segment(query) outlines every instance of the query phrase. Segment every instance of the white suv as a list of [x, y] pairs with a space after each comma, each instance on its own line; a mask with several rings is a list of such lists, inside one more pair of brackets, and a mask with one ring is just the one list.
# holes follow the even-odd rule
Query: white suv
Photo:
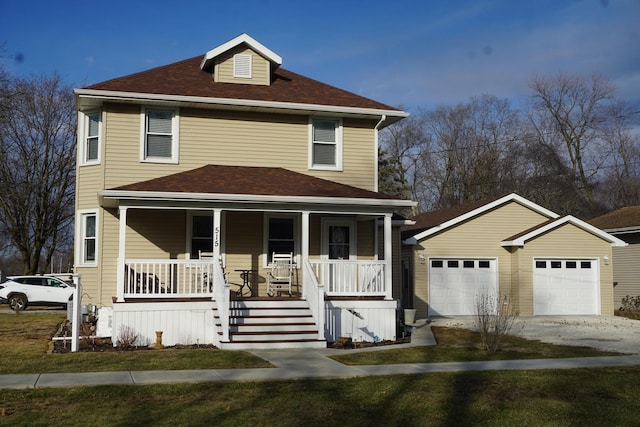
[[72, 298], [74, 288], [72, 284], [54, 276], [34, 275], [36, 276], [17, 276], [9, 277], [7, 281], [0, 283], [0, 302], [7, 303], [12, 310], [22, 310], [26, 309], [28, 305], [60, 305], [66, 308], [67, 304]]

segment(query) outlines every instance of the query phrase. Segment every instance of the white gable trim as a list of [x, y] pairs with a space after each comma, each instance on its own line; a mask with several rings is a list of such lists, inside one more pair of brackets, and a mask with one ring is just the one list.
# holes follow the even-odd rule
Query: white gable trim
[[267, 59], [271, 62], [277, 64], [279, 67], [282, 63], [282, 58], [266, 47], [245, 33], [244, 33], [209, 51], [205, 54], [199, 68], [204, 70], [211, 60], [223, 53], [243, 43], [245, 43], [259, 54]]
[[418, 241], [452, 227], [462, 222], [483, 214], [488, 211], [504, 204], [514, 201], [534, 211], [551, 219], [557, 219], [559, 215], [514, 193], [508, 195], [473, 210], [446, 222], [417, 234], [414, 236], [405, 240], [405, 244], [416, 244]]
[[513, 240], [501, 242], [501, 246], [505, 247], [514, 246], [524, 246], [527, 241], [565, 224], [571, 224], [588, 232], [608, 242], [613, 246], [620, 247], [628, 246], [625, 242], [581, 220], [570, 215], [568, 215], [532, 231]]

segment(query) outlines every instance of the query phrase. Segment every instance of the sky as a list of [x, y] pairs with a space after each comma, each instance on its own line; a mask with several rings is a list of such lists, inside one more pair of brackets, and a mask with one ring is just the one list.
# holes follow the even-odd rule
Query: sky
[[68, 0], [0, 0], [0, 62], [11, 74], [25, 77], [58, 72], [71, 86], [81, 87], [200, 55], [245, 32], [283, 58], [283, 68], [408, 111], [466, 102], [472, 97], [487, 94], [508, 99], [517, 107], [523, 104], [531, 93], [528, 84], [533, 76], [569, 73], [590, 77], [595, 74], [605, 76], [616, 86], [618, 97], [640, 106], [640, 0], [333, 0], [154, 1], [114, 0], [99, 2]]

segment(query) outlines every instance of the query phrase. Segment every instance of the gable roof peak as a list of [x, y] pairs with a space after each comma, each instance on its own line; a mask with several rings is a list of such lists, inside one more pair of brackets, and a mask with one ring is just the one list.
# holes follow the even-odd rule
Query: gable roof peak
[[278, 55], [247, 34], [243, 33], [238, 36], [206, 52], [199, 67], [204, 71], [216, 57], [244, 43], [259, 54], [277, 66], [282, 65], [282, 58]]

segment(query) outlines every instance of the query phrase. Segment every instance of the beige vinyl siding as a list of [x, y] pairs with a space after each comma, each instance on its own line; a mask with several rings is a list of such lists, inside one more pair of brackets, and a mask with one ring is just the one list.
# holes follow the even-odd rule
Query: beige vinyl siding
[[[512, 263], [510, 251], [500, 245], [502, 241], [520, 232], [549, 219], [516, 202], [511, 202], [429, 238], [419, 242], [416, 246], [414, 262], [414, 287], [415, 291], [414, 302], [418, 318], [425, 318], [428, 314], [428, 261], [430, 257], [444, 257], [497, 258], [499, 275], [499, 293], [510, 297], [512, 274], [511, 269]], [[420, 255], [424, 256], [424, 263], [420, 259]]]
[[625, 247], [613, 247], [613, 280], [618, 283], [614, 288], [614, 308], [617, 309], [622, 306], [622, 298], [626, 296], [640, 296], [640, 244], [632, 244]]
[[[216, 59], [216, 63], [214, 71], [214, 78], [216, 82], [243, 84], [266, 85], [270, 85], [270, 69], [271, 65], [269, 61], [248, 47], [241, 45], [222, 54]], [[252, 55], [252, 65], [251, 78], [240, 78], [234, 77], [234, 54]]]
[[76, 189], [76, 209], [94, 209], [98, 207], [97, 192], [103, 188], [102, 183], [102, 178], [103, 170], [102, 165], [80, 166], [77, 171], [77, 180], [78, 186]]
[[170, 211], [151, 209], [128, 209], [127, 215], [126, 258], [145, 259], [184, 259], [186, 247], [186, 211]]
[[519, 249], [520, 263], [520, 314], [526, 316], [533, 315], [533, 260], [538, 257], [592, 259], [596, 259], [600, 273], [600, 285], [601, 315], [613, 315], [613, 279], [612, 264], [603, 262], [603, 257], [607, 256], [611, 261], [612, 255], [611, 244], [571, 224], [566, 224], [525, 243], [524, 248]]
[[105, 124], [108, 137], [105, 149], [105, 189], [193, 169], [207, 164], [260, 166], [265, 167], [282, 167], [298, 172], [370, 190], [375, 189], [375, 159], [373, 122], [344, 120], [344, 168], [342, 172], [317, 171], [308, 169], [309, 132], [309, 116], [285, 115], [270, 115], [254, 113], [234, 113], [209, 110], [200, 110], [184, 108], [179, 111], [180, 135], [178, 164], [140, 163], [140, 106], [111, 105], [105, 111]]
[[[375, 233], [376, 224], [374, 220], [370, 220], [366, 221], [357, 221], [356, 226], [357, 259], [362, 260], [371, 260], [375, 259]], [[378, 258], [383, 259], [384, 252]]]

